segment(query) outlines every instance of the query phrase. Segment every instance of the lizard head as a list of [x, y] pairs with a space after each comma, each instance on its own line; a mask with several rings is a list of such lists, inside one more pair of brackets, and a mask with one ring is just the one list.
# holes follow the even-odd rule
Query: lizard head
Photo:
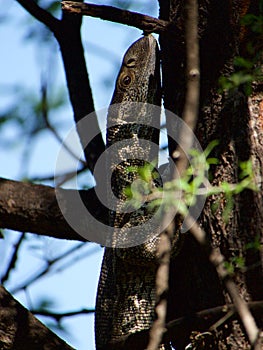
[[121, 68], [117, 79], [114, 93], [111, 104], [117, 103], [121, 103], [125, 101], [144, 102], [159, 105], [160, 103], [160, 74], [159, 51], [156, 39], [151, 35], [147, 35], [138, 40], [130, 46], [124, 56]]

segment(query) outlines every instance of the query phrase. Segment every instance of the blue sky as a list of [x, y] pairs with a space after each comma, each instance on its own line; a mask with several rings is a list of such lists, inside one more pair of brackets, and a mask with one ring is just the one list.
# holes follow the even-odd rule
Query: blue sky
[[[31, 40], [25, 41], [26, 25], [29, 29], [34, 23], [15, 0], [7, 0], [5, 4], [6, 16], [1, 17], [2, 21], [0, 28], [1, 54], [0, 77], [0, 111], [15, 102], [9, 92], [12, 85], [19, 85], [37, 92], [40, 91], [40, 78], [41, 72], [47, 72], [51, 78], [53, 91], [66, 86], [63, 68], [59, 52], [54, 41], [55, 55], [45, 48], [34, 44]], [[51, 274], [32, 285], [27, 295], [23, 292], [19, 292], [15, 295], [25, 306], [34, 305], [40, 298], [48, 296], [55, 301], [54, 311], [69, 311], [86, 307], [90, 308], [94, 307], [97, 284], [103, 250], [96, 244], [87, 244], [75, 255], [75, 261], [70, 261], [70, 268], [60, 270], [58, 265]], [[123, 55], [130, 44], [141, 36], [141, 31], [129, 27], [100, 20], [84, 17], [82, 29], [83, 40], [96, 110], [105, 107], [110, 103], [115, 81]], [[32, 239], [22, 247], [18, 265], [12, 273], [7, 288], [11, 290], [43, 265], [42, 255], [53, 257], [77, 244], [76, 242], [65, 242], [39, 237], [32, 235]], [[51, 134], [43, 132], [33, 145], [26, 175], [32, 176], [49, 174], [54, 172], [58, 150], [60, 145]], [[93, 315], [85, 315], [63, 320], [63, 324], [69, 329], [69, 334], [57, 333], [78, 350], [94, 349]], [[0, 148], [0, 176], [12, 179], [20, 179], [23, 172], [22, 156], [26, 141], [22, 136], [15, 146], [8, 148]], [[65, 107], [53, 116], [53, 120], [59, 119], [64, 121], [62, 130], [58, 130], [63, 138], [74, 124], [71, 107], [68, 102]], [[4, 241], [0, 241], [0, 253], [5, 263], [7, 263], [9, 255], [12, 250], [12, 244], [18, 240], [18, 233], [8, 232]], [[135, 10], [151, 15], [157, 16], [157, 4], [149, 9], [147, 5], [153, 2], [140, 0], [132, 3], [131, 10]], [[0, 129], [1, 135], [15, 136], [17, 132], [16, 128], [11, 124], [3, 130]], [[101, 126], [105, 125], [105, 120], [100, 120]], [[79, 255], [85, 255], [85, 258], [77, 259]], [[110, 4], [100, 0], [100, 4]], [[6, 265], [2, 264], [2, 273]], [[127, 3], [119, 1], [119, 5]]]

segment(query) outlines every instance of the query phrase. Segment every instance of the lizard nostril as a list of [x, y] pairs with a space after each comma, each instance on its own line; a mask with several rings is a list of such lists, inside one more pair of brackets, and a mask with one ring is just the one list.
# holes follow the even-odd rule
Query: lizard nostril
[[130, 68], [135, 67], [135, 62], [136, 62], [134, 58], [130, 58], [127, 62], [126, 64], [128, 68], [129, 66]]

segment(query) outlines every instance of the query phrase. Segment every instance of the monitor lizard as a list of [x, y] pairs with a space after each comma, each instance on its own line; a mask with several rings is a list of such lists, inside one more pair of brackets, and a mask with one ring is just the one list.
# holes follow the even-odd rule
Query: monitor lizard
[[[105, 248], [98, 288], [96, 304], [95, 325], [96, 350], [109, 349], [109, 345], [132, 333], [146, 329], [150, 327], [155, 317], [155, 277], [158, 261], [156, 250], [158, 242], [158, 236], [140, 245], [128, 248]], [[117, 79], [114, 93], [112, 99], [107, 119], [108, 126], [106, 139], [107, 147], [124, 139], [134, 138], [137, 145], [131, 147], [130, 153], [137, 152], [136, 147], [140, 149], [138, 138], [143, 138], [158, 144], [159, 138], [158, 126], [160, 122], [160, 114], [158, 122], [152, 120], [158, 129], [143, 127], [145, 118], [149, 118], [149, 113], [145, 113], [145, 110], [140, 103], [160, 105], [161, 97], [159, 51], [157, 42], [151, 34], [141, 38], [131, 45], [124, 56], [121, 68]], [[124, 171], [131, 165], [143, 165], [142, 161], [124, 159], [117, 167], [117, 172], [112, 178], [112, 186], [116, 196], [125, 201], [123, 190], [127, 185], [136, 178], [136, 174], [130, 177]], [[110, 219], [112, 226], [128, 228], [139, 220], [147, 220], [147, 214], [137, 211], [136, 215], [131, 214], [128, 218], [121, 214], [117, 212], [111, 212]], [[148, 153], [151, 159], [158, 156], [150, 146]], [[135, 114], [133, 106], [128, 103], [140, 102]], [[163, 345], [159, 349], [167, 349], [167, 346]], [[122, 159], [120, 154], [115, 155]], [[112, 123], [118, 124], [111, 127]]]

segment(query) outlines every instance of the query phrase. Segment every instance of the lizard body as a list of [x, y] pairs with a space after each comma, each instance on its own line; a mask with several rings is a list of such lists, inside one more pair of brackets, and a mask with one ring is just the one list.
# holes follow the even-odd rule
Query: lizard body
[[[132, 140], [126, 150], [123, 146], [109, 157], [110, 169], [112, 173], [111, 184], [113, 192], [120, 200], [115, 211], [111, 212], [109, 221], [113, 227], [121, 229], [119, 236], [120, 240], [131, 239], [129, 233], [131, 227], [145, 223], [153, 213], [147, 208], [147, 203], [127, 215], [121, 212], [125, 205], [126, 196], [123, 190], [138, 178], [138, 174], [125, 171], [132, 166], [144, 167], [144, 158], [152, 162], [158, 159], [158, 147], [152, 147], [151, 144], [159, 145], [160, 114], [156, 114], [152, 105], [160, 105], [161, 99], [160, 74], [159, 52], [157, 43], [153, 36], [149, 35], [137, 40], [126, 52], [117, 80], [107, 119], [107, 148], [124, 140]], [[154, 229], [149, 224], [149, 239], [142, 244], [125, 248], [106, 248], [103, 259], [97, 295], [95, 321], [97, 350], [107, 349], [107, 344], [111, 344], [132, 333], [150, 328], [155, 316], [155, 280], [158, 263], [157, 248], [159, 240], [158, 236], [152, 235]], [[141, 144], [141, 139], [149, 141], [149, 144]], [[140, 235], [146, 228], [142, 224], [142, 229], [138, 231]], [[159, 349], [169, 349], [164, 344]], [[140, 159], [140, 153], [145, 157]], [[179, 238], [175, 234], [175, 241]], [[135, 234], [134, 241], [138, 239]], [[161, 185], [156, 183], [151, 186]]]
[[[155, 117], [145, 107], [145, 103], [160, 105], [161, 94], [160, 81], [159, 53], [157, 43], [153, 36], [149, 35], [138, 40], [127, 50], [118, 76], [108, 115], [107, 136], [107, 147], [126, 139], [134, 139], [132, 145], [127, 152], [120, 150], [116, 155], [116, 159], [112, 156], [110, 168], [113, 172], [112, 185], [114, 194], [125, 202], [125, 195], [122, 190], [136, 178], [136, 174], [125, 173], [125, 169], [132, 165], [143, 166], [143, 161], [136, 158], [142, 150], [152, 161], [159, 156], [151, 147], [143, 151], [140, 142], [142, 138], [158, 144], [160, 116], [158, 121], [154, 120], [147, 120], [147, 125], [156, 125], [155, 129], [143, 125], [147, 119]], [[158, 262], [156, 252], [158, 238], [153, 238], [143, 244], [129, 248], [106, 248], [104, 255], [97, 295], [95, 321], [96, 333], [96, 350], [107, 349], [107, 344], [113, 343], [130, 334], [150, 327], [155, 316], [154, 312], [155, 302], [155, 275]], [[147, 220], [147, 214], [140, 212], [143, 208], [129, 215], [129, 219], [125, 221], [125, 216], [117, 206], [116, 212], [112, 213], [110, 219], [112, 226], [124, 228], [123, 237], [128, 228], [137, 224], [138, 220]], [[135, 154], [135, 159], [129, 159], [129, 152]], [[135, 108], [130, 102], [140, 102]]]

